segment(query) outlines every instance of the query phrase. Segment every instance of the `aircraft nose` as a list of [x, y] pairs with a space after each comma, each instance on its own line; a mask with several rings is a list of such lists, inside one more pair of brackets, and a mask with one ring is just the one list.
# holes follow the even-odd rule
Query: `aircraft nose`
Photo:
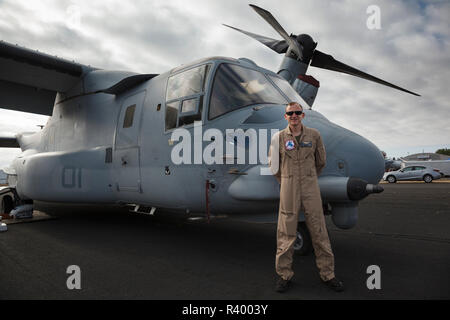
[[337, 144], [333, 144], [335, 150], [327, 150], [327, 157], [329, 155], [327, 162], [327, 168], [329, 165], [331, 170], [334, 167], [343, 174], [350, 177], [356, 177], [364, 180], [372, 184], [378, 184], [384, 173], [384, 159], [380, 151], [373, 143], [359, 135], [352, 132], [350, 132]]

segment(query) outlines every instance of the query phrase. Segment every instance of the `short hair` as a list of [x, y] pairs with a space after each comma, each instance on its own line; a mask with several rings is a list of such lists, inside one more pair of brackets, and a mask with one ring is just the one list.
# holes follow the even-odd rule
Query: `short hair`
[[286, 111], [288, 107], [293, 106], [299, 106], [302, 110], [303, 112], [303, 106], [299, 104], [301, 103], [296, 102], [291, 102], [287, 104], [285, 110]]

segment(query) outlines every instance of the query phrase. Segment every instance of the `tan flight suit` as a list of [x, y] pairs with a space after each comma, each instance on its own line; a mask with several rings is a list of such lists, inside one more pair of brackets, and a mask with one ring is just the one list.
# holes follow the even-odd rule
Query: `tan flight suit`
[[[289, 126], [280, 132], [278, 136], [279, 146], [279, 170], [273, 173], [281, 185], [277, 237], [276, 270], [277, 274], [286, 280], [290, 280], [294, 274], [292, 269], [293, 255], [294, 251], [293, 246], [296, 240], [296, 236], [299, 210], [304, 212], [307, 227], [310, 233], [316, 258], [316, 263], [322, 280], [327, 281], [334, 278], [334, 259], [325, 223], [318, 181], [318, 176], [326, 163], [326, 152], [319, 131], [302, 125], [300, 144], [292, 134]], [[271, 152], [272, 154], [274, 144], [272, 140]]]

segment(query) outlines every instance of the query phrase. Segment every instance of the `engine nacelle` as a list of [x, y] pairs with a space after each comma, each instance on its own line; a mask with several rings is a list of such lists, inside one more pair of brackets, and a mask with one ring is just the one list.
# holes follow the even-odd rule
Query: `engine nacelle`
[[316, 79], [311, 76], [305, 75], [299, 75], [292, 85], [292, 86], [301, 97], [307, 102], [309, 106], [312, 106], [314, 102], [320, 86], [320, 83]]

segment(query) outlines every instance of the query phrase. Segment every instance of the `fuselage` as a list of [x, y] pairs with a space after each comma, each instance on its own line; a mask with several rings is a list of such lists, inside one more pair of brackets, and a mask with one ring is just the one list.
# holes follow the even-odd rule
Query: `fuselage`
[[[230, 188], [237, 179], [249, 179], [257, 168], [263, 167], [273, 130], [283, 130], [287, 124], [283, 117], [285, 104], [295, 99], [305, 106], [301, 97], [283, 89], [284, 84], [275, 73], [257, 66], [247, 59], [210, 58], [171, 70], [120, 94], [95, 93], [95, 88], [109, 75], [106, 71], [86, 76], [82, 85], [94, 87], [85, 94], [58, 94], [53, 113], [43, 130], [35, 134], [18, 136], [23, 152], [12, 164], [18, 176], [17, 191], [22, 198], [58, 202], [131, 203], [184, 212], [205, 212], [207, 200], [212, 213], [247, 213], [276, 212], [278, 193], [276, 181], [271, 175], [256, 179], [267, 186], [265, 198], [258, 198], [246, 197], [236, 196]], [[320, 177], [355, 177], [376, 185], [384, 173], [384, 161], [379, 149], [366, 139], [329, 121], [321, 113], [305, 108], [304, 125], [320, 130], [326, 149], [327, 164]], [[179, 163], [179, 159], [187, 160], [186, 151], [174, 153], [174, 147], [187, 140], [181, 139], [180, 133], [190, 135], [190, 160]], [[227, 130], [242, 129], [248, 136], [240, 146]], [[251, 134], [256, 134], [258, 161], [251, 161], [252, 145]], [[237, 163], [238, 148], [245, 154], [245, 163]], [[251, 99], [234, 90], [238, 87], [248, 91]], [[195, 83], [189, 88], [182, 87], [186, 81]], [[245, 77], [252, 78], [246, 83], [242, 82]], [[208, 155], [217, 161], [211, 163]], [[115, 72], [116, 78], [120, 79], [120, 73]], [[323, 200], [327, 202], [326, 195], [322, 194]], [[249, 105], [239, 105], [243, 101]]]

